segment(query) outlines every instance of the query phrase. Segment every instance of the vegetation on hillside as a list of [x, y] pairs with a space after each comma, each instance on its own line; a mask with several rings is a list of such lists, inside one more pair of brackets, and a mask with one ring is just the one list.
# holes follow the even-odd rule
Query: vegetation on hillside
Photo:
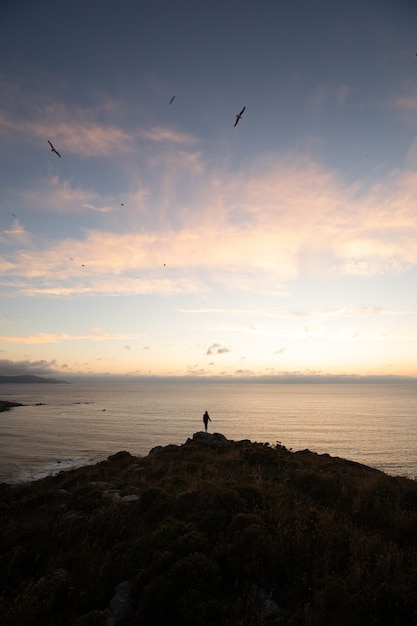
[[389, 476], [356, 463], [306, 451], [294, 453], [279, 445], [227, 441], [221, 436], [209, 436], [161, 448], [141, 459], [123, 451], [96, 465], [70, 471], [17, 487], [0, 485], [0, 611], [3, 626], [183, 625], [227, 625], [256, 626], [264, 624], [361, 626], [417, 624], [417, 482], [405, 478]]

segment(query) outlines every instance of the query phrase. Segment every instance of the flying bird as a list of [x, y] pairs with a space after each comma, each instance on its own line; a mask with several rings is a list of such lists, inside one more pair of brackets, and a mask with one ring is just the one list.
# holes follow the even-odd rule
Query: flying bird
[[244, 112], [246, 107], [244, 106], [240, 113], [236, 115], [236, 120], [234, 126], [235, 128], [241, 118]]
[[175, 98], [175, 94], [170, 100], [169, 105], [171, 105]]
[[57, 150], [56, 150], [51, 142], [51, 141], [48, 140], [48, 142], [51, 147], [51, 151], [55, 153], [61, 158], [61, 156]]

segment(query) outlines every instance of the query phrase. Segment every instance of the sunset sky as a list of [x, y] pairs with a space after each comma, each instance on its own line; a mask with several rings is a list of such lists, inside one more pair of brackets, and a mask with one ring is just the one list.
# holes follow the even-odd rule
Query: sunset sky
[[[417, 2], [409, 0], [351, 0], [268, 0], [251, 1], [86, 0], [25, 2], [5, 1], [0, 13], [0, 374], [78, 375], [83, 373], [152, 376], [207, 376], [380, 375], [417, 376]], [[235, 127], [236, 114], [245, 106], [245, 111]], [[49, 139], [61, 156], [51, 152]]]

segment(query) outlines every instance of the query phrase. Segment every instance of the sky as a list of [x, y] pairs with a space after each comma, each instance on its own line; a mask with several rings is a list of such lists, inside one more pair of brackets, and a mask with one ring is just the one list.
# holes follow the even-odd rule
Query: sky
[[417, 4], [413, 1], [264, 0], [252, 1], [139, 0], [4, 1], [0, 10], [0, 374], [81, 375], [140, 377], [219, 377], [225, 379], [346, 376], [416, 377], [417, 371]]

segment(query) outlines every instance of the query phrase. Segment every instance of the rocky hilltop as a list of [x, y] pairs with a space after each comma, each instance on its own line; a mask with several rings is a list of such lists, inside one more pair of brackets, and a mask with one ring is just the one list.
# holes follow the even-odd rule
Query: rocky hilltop
[[406, 478], [392, 477], [357, 463], [308, 451], [292, 452], [284, 447], [246, 441], [230, 441], [220, 434], [197, 433], [183, 445], [154, 448], [144, 459], [122, 451], [95, 465], [76, 469], [20, 486], [0, 485], [0, 611], [3, 626], [55, 625], [60, 626], [206, 625], [255, 626], [270, 624], [321, 626], [417, 624], [417, 482]]

